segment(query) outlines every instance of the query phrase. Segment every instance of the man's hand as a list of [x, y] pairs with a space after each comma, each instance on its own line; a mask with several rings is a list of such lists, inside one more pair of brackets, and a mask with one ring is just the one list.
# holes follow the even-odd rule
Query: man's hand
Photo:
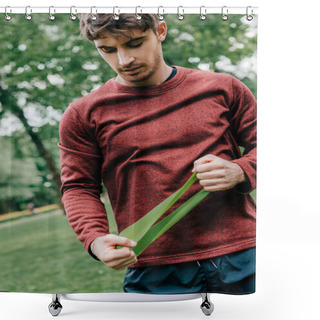
[[[121, 270], [133, 265], [137, 262], [137, 258], [134, 252], [130, 248], [136, 246], [136, 242], [129, 239], [112, 234], [108, 234], [101, 237], [96, 238], [91, 244], [91, 250], [94, 255], [101, 261], [107, 265], [107, 266], [117, 270]], [[116, 248], [117, 245], [123, 246], [123, 248], [117, 249]]]
[[241, 167], [236, 164], [213, 155], [209, 154], [196, 160], [192, 172], [197, 171], [197, 178], [199, 179], [199, 183], [203, 186], [205, 190], [213, 192], [217, 191], [221, 191], [233, 188], [237, 184], [245, 181], [245, 176], [243, 171]]

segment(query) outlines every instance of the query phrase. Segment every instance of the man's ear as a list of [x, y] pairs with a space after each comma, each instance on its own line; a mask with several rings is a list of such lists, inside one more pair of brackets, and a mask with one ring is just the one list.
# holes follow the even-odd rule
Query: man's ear
[[157, 29], [157, 36], [159, 41], [161, 42], [165, 40], [167, 33], [167, 26], [165, 22], [166, 21], [160, 21], [158, 26]]

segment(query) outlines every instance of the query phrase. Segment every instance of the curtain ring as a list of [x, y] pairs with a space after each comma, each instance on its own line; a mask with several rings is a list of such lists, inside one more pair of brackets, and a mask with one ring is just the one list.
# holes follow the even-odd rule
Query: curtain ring
[[5, 19], [6, 21], [10, 21], [12, 18], [13, 17], [9, 15], [8, 12], [9, 10], [9, 13], [12, 13], [12, 9], [8, 9], [10, 8], [10, 6], [6, 6], [5, 9]]
[[[95, 6], [92, 6], [90, 10], [91, 19], [94, 21], [97, 19], [96, 13], [97, 15], [97, 10]], [[93, 9], [95, 9], [95, 13], [93, 13]]]
[[71, 6], [70, 9], [70, 18], [73, 22], [74, 21], [77, 19], [76, 14], [77, 14], [77, 10], [75, 6]]
[[[118, 7], [119, 6], [115, 6], [114, 8], [113, 6], [113, 19], [115, 20], [119, 20], [119, 17], [120, 11]], [[116, 12], [117, 9], [117, 14]]]
[[32, 19], [31, 12], [32, 14], [32, 10], [30, 6], [27, 6], [25, 9], [25, 19], [29, 21]]
[[[164, 9], [163, 6], [159, 6], [158, 9], [158, 13], [157, 13], [159, 20], [162, 20], [160, 21], [164, 20], [164, 15], [163, 17], [164, 13]], [[160, 9], [162, 9], [162, 13], [160, 13]]]
[[142, 10], [141, 6], [136, 6], [135, 11], [135, 15], [137, 20], [141, 20], [142, 16], [138, 14], [138, 8], [139, 10], [141, 15], [142, 11]]
[[55, 12], [54, 6], [50, 6], [49, 9], [49, 19], [50, 21], [54, 21], [55, 20], [55, 16], [54, 15], [56, 11]]
[[179, 6], [177, 12], [177, 17], [179, 21], [180, 19], [180, 21], [184, 19], [184, 10], [183, 6]]
[[228, 20], [228, 10], [227, 6], [223, 6], [221, 12], [221, 19], [224, 21]]
[[200, 18], [201, 20], [205, 20], [206, 18], [207, 10], [205, 6], [201, 6], [200, 9]]
[[[246, 9], [246, 14], [247, 18], [246, 16], [247, 21], [252, 21], [253, 19], [253, 10], [251, 6], [248, 6]], [[251, 13], [249, 15], [249, 9], [251, 9]]]

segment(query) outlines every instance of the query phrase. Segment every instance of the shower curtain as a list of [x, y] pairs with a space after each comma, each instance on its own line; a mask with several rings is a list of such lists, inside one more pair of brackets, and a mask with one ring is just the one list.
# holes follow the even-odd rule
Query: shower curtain
[[[112, 68], [111, 56], [119, 38], [102, 44], [108, 57], [104, 61], [93, 43], [84, 38], [79, 32], [79, 19], [71, 20], [67, 14], [58, 15], [50, 22], [47, 14], [35, 14], [30, 21], [22, 15], [14, 15], [10, 21], [1, 18], [0, 55], [0, 182], [0, 291], [58, 294], [112, 292], [164, 293], [169, 294], [204, 292], [242, 294], [254, 292], [255, 254], [255, 118], [257, 15], [250, 22], [245, 15], [229, 15], [225, 20], [219, 15], [207, 15], [205, 19], [199, 19], [199, 15], [186, 15], [181, 20], [175, 15], [166, 15], [167, 33], [162, 45], [163, 59], [172, 72], [157, 86], [137, 86], [130, 80], [145, 64], [124, 68], [121, 79]], [[137, 258], [130, 267], [118, 270], [100, 260], [94, 252], [93, 240], [108, 233], [135, 239], [138, 246], [130, 245]], [[217, 166], [228, 163], [239, 168], [242, 176], [236, 185], [215, 191], [203, 189], [210, 178], [200, 176], [206, 164], [211, 164], [218, 160]], [[232, 283], [241, 281], [251, 276], [247, 289], [232, 287]], [[179, 281], [187, 284], [176, 289], [176, 270], [183, 270]], [[125, 45], [136, 49], [143, 45], [140, 40]], [[207, 287], [198, 284], [199, 277], [208, 281]], [[141, 55], [149, 60], [150, 52], [146, 51]], [[169, 269], [178, 263], [184, 269]], [[241, 266], [243, 274], [234, 275]], [[149, 217], [148, 223], [140, 218]]]

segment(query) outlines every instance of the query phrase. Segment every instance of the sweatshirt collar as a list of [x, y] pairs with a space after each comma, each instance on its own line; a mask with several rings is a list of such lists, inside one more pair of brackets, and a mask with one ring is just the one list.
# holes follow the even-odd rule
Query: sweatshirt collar
[[149, 95], [157, 95], [162, 94], [162, 93], [172, 89], [179, 85], [184, 79], [185, 77], [185, 72], [184, 68], [175, 66], [173, 67], [177, 69], [177, 71], [176, 75], [172, 78], [158, 85], [146, 86], [142, 87], [128, 86], [120, 84], [116, 81], [115, 82], [115, 78], [110, 79], [106, 84], [107, 85], [114, 91], [125, 93]]

